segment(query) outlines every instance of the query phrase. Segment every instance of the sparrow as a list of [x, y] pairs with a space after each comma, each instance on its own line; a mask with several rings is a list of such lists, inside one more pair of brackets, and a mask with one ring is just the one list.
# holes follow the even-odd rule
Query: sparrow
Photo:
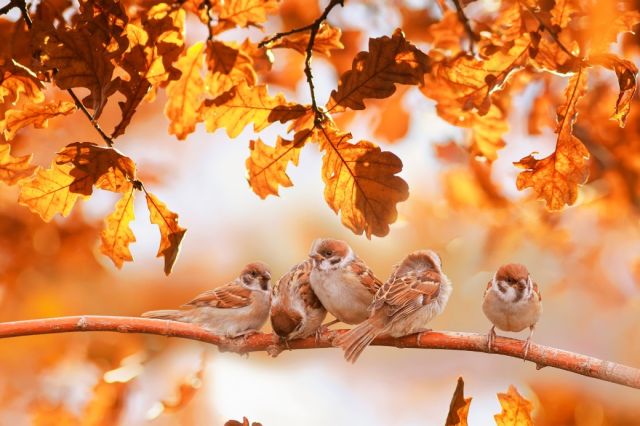
[[349, 324], [357, 324], [367, 319], [369, 315], [368, 308], [376, 292], [383, 285], [364, 262], [357, 256], [346, 242], [333, 239], [317, 239], [312, 245], [309, 256], [313, 263], [310, 279], [311, 288], [327, 311], [337, 318], [334, 322], [343, 322]]
[[326, 315], [326, 310], [310, 287], [310, 274], [314, 263], [309, 259], [292, 267], [290, 271], [281, 277], [273, 288], [270, 317], [273, 330], [280, 338], [286, 341], [310, 336], [318, 332]]
[[271, 277], [269, 266], [261, 262], [254, 262], [246, 265], [238, 277], [225, 285], [202, 293], [185, 305], [181, 306], [182, 310], [161, 310], [145, 312], [142, 317], [186, 322], [199, 325], [215, 334], [231, 338], [249, 335], [258, 331], [264, 324], [269, 316], [270, 300], [270, 281]]
[[389, 278], [377, 292], [370, 307], [370, 315], [368, 319], [348, 332], [335, 339], [333, 345], [343, 349], [347, 361], [355, 362], [363, 350], [380, 334], [387, 334], [393, 337], [399, 337], [428, 330], [425, 325], [443, 311], [452, 291], [452, 285], [447, 276], [443, 273], [441, 261], [438, 255], [430, 250], [418, 250], [407, 255], [399, 264], [395, 266]]
[[485, 290], [482, 307], [484, 313], [493, 325], [488, 333], [487, 342], [488, 347], [491, 351], [496, 337], [495, 328], [505, 331], [516, 332], [529, 328], [529, 335], [523, 347], [523, 358], [526, 358], [535, 326], [542, 312], [541, 296], [536, 283], [532, 282], [529, 272], [524, 265], [514, 263], [501, 266], [497, 271]]

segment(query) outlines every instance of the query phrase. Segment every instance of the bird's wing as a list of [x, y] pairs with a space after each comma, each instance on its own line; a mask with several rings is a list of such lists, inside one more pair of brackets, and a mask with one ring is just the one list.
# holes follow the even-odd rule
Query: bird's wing
[[367, 288], [371, 294], [376, 294], [383, 284], [374, 274], [368, 267], [365, 262], [360, 259], [356, 257], [350, 265], [354, 273], [359, 277], [361, 284]]
[[239, 308], [247, 306], [252, 302], [252, 297], [251, 290], [243, 287], [234, 281], [223, 286], [204, 292], [183, 306], [184, 307], [198, 307], [205, 306], [226, 309]]
[[409, 271], [401, 275], [394, 276], [382, 286], [376, 295], [372, 304], [372, 309], [375, 311], [385, 308], [388, 316], [395, 320], [405, 317], [434, 300], [439, 294], [441, 282], [440, 274], [434, 271], [428, 270], [417, 273], [414, 271]]

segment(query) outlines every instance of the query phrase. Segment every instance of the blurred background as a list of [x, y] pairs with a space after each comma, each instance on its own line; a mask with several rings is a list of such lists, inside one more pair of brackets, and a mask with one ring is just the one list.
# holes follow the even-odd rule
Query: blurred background
[[[115, 202], [114, 194], [98, 191], [67, 218], [45, 223], [16, 202], [17, 188], [3, 186], [0, 197], [0, 321], [84, 314], [136, 316], [147, 310], [176, 307], [199, 293], [232, 280], [247, 261], [260, 260], [270, 263], [274, 277], [284, 274], [290, 266], [304, 259], [315, 237], [344, 238], [384, 281], [395, 263], [411, 250], [430, 247], [438, 252], [455, 289], [445, 312], [431, 323], [434, 329], [485, 333], [491, 327], [480, 308], [483, 290], [497, 267], [506, 262], [526, 263], [543, 295], [544, 311], [533, 340], [538, 343], [640, 367], [640, 253], [639, 210], [640, 106], [635, 100], [626, 129], [605, 122], [618, 88], [614, 79], [594, 72], [593, 93], [583, 100], [581, 114], [604, 123], [597, 132], [639, 152], [610, 150], [630, 161], [615, 167], [596, 158], [589, 184], [581, 189], [577, 204], [558, 213], [548, 213], [542, 204], [514, 187], [518, 170], [511, 164], [535, 150], [545, 155], [552, 151], [557, 137], [549, 126], [534, 136], [528, 129], [532, 102], [548, 85], [563, 89], [564, 79], [549, 75], [513, 92], [506, 143], [492, 167], [464, 150], [470, 135], [438, 118], [433, 103], [414, 88], [402, 88], [388, 100], [369, 102], [366, 111], [345, 114], [336, 120], [356, 138], [374, 141], [403, 159], [402, 177], [409, 183], [411, 198], [399, 205], [399, 217], [387, 237], [368, 240], [345, 229], [323, 199], [320, 152], [312, 144], [304, 149], [298, 166], [287, 170], [295, 186], [280, 190], [281, 196], [260, 200], [247, 185], [245, 166], [249, 141], [257, 136], [249, 129], [232, 141], [222, 132], [207, 134], [202, 126], [183, 143], [167, 135], [162, 94], [154, 103], [144, 104], [116, 148], [135, 159], [142, 181], [180, 216], [180, 224], [188, 229], [173, 275], [164, 277], [161, 260], [156, 258], [158, 235], [139, 196], [133, 229], [138, 241], [131, 246], [135, 261], [118, 270], [97, 249], [102, 221]], [[218, 352], [204, 344], [152, 336], [105, 333], [76, 333], [0, 340], [0, 425], [52, 424], [86, 424], [163, 425], [218, 424], [245, 416], [266, 425], [307, 424], [427, 425], [444, 423], [458, 375], [465, 377], [465, 394], [472, 397], [469, 424], [490, 424], [501, 408], [495, 395], [513, 385], [535, 405], [536, 425], [640, 425], [639, 391], [549, 368], [537, 371], [533, 364], [505, 357], [475, 353], [369, 347], [355, 366], [345, 363], [339, 350], [286, 351], [274, 359], [264, 354], [238, 355]], [[389, 34], [400, 25], [417, 45], [428, 40], [418, 30], [438, 14], [432, 3], [414, 2], [353, 1], [332, 12], [330, 22], [343, 29], [344, 50], [328, 58], [314, 57], [313, 69], [319, 98], [326, 100], [340, 73], [349, 67], [355, 53], [366, 48], [368, 38]], [[13, 144], [15, 155], [35, 152], [35, 162], [47, 166], [55, 150], [73, 141], [97, 141], [93, 128], [79, 117], [73, 122], [51, 120], [48, 131], [23, 131]], [[278, 49], [268, 81], [271, 93], [282, 91], [290, 100], [309, 102], [301, 54]], [[265, 27], [266, 34], [310, 23], [322, 12], [315, 2], [287, 0]], [[100, 122], [108, 129], [120, 118], [116, 102], [111, 100]], [[615, 47], [636, 61], [636, 39], [630, 37]], [[187, 24], [190, 43], [207, 37], [204, 26]], [[273, 125], [259, 135], [270, 144], [285, 128]], [[598, 140], [588, 121], [579, 120], [575, 131]], [[262, 32], [250, 30], [252, 40], [261, 40]], [[487, 0], [482, 7], [498, 7]]]

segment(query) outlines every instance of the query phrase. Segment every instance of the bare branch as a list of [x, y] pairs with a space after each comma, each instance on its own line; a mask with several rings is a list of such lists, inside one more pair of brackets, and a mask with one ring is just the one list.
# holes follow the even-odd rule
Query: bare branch
[[474, 54], [474, 42], [478, 40], [478, 36], [475, 33], [471, 27], [470, 22], [468, 18], [464, 12], [463, 7], [459, 0], [453, 0], [459, 20], [463, 26], [469, 38], [469, 49], [472, 54]]
[[[193, 324], [162, 320], [133, 317], [101, 316], [72, 316], [0, 323], [0, 338], [82, 331], [106, 331], [126, 333], [142, 333], [196, 340], [216, 345], [222, 350], [243, 353], [266, 351], [270, 353], [278, 352], [284, 349], [273, 334], [258, 333], [243, 339], [229, 339], [213, 334]], [[525, 359], [536, 364], [538, 369], [549, 366], [574, 373], [634, 388], [640, 389], [640, 369], [555, 348], [532, 343]], [[495, 341], [493, 351], [488, 351], [486, 338], [484, 334], [440, 331], [433, 331], [396, 338], [382, 336], [374, 340], [373, 345], [403, 348], [437, 349], [458, 350], [491, 353], [519, 358], [523, 356], [523, 341], [499, 336]], [[331, 340], [346, 330], [324, 332], [316, 341], [314, 337], [287, 342], [290, 350], [328, 348], [332, 347]]]
[[104, 132], [99, 124], [82, 103], [80, 99], [76, 96], [72, 89], [67, 89], [67, 91], [73, 99], [76, 105], [84, 114], [89, 120], [94, 128], [100, 135], [105, 142], [109, 147], [113, 147], [114, 143], [113, 139]]

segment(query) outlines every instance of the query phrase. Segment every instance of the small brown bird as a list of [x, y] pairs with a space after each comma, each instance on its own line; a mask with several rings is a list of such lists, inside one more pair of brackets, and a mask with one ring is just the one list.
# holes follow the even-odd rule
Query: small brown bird
[[357, 324], [368, 318], [369, 314], [368, 309], [376, 292], [382, 284], [364, 262], [357, 256], [346, 242], [332, 239], [318, 239], [313, 243], [309, 256], [313, 262], [313, 267], [310, 277], [311, 287], [323, 306], [339, 321], [349, 324]]
[[536, 283], [532, 282], [529, 272], [524, 265], [514, 263], [501, 266], [487, 286], [484, 296], [482, 308], [486, 316], [493, 324], [488, 334], [488, 349], [492, 349], [496, 337], [495, 328], [505, 331], [514, 332], [519, 332], [528, 327], [530, 331], [524, 347], [523, 358], [526, 358], [535, 326], [539, 319], [542, 312], [542, 299]]
[[183, 310], [165, 310], [151, 311], [143, 313], [142, 317], [172, 320], [197, 324], [216, 334], [232, 338], [243, 336], [257, 332], [264, 324], [269, 316], [270, 300], [270, 281], [271, 277], [268, 265], [261, 262], [254, 262], [246, 265], [238, 278], [223, 286], [204, 292], [191, 301], [182, 306]]
[[394, 337], [400, 337], [406, 335], [428, 330], [425, 325], [443, 311], [452, 291], [452, 285], [447, 276], [443, 273], [440, 258], [436, 253], [430, 250], [419, 250], [410, 254], [396, 267], [387, 281], [376, 294], [371, 307], [371, 315], [367, 320], [334, 340], [334, 346], [340, 347], [344, 350], [346, 359], [350, 362], [355, 362], [363, 350], [380, 334], [388, 334]]
[[294, 266], [290, 271], [280, 278], [273, 288], [270, 316], [273, 329], [276, 334], [286, 341], [310, 336], [319, 331], [326, 314], [325, 309], [311, 288], [310, 281], [310, 275], [312, 268], [312, 260], [307, 260]]

